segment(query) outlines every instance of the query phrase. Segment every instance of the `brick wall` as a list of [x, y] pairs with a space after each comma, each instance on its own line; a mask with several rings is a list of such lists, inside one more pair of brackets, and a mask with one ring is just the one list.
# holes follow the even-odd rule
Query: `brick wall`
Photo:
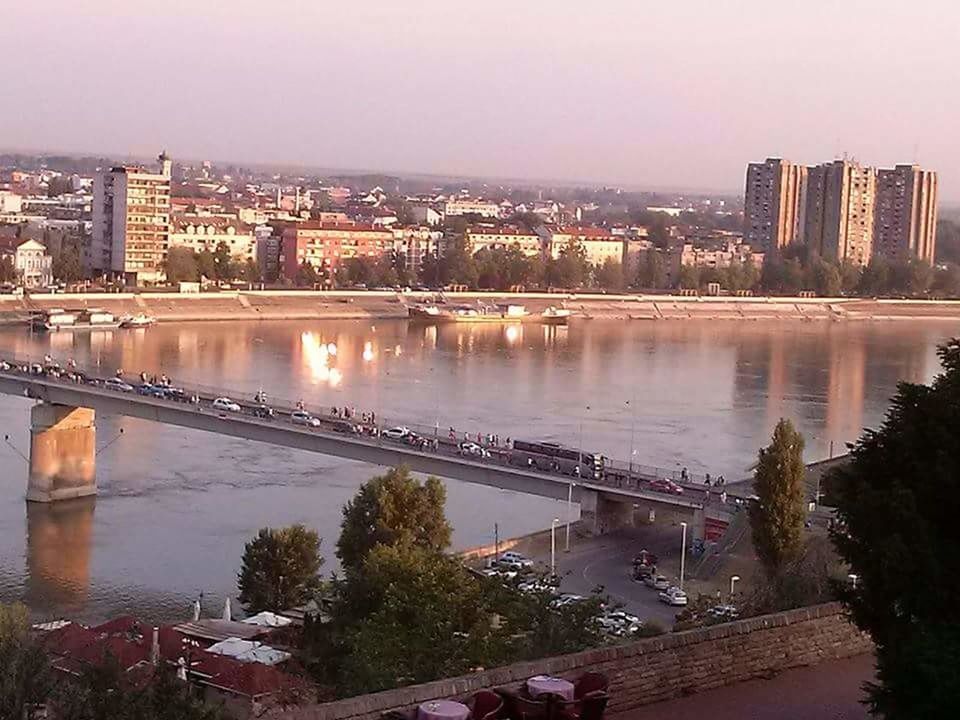
[[871, 652], [872, 641], [848, 622], [838, 604], [831, 603], [699, 629], [674, 633], [630, 643], [506, 666], [478, 673], [317, 705], [275, 710], [264, 716], [273, 720], [371, 720], [392, 709], [407, 708], [432, 699], [466, 696], [480, 688], [518, 685], [527, 678], [539, 673], [574, 678], [587, 669], [605, 672], [611, 681], [608, 713], [621, 712], [645, 704], [776, 673], [786, 669]]

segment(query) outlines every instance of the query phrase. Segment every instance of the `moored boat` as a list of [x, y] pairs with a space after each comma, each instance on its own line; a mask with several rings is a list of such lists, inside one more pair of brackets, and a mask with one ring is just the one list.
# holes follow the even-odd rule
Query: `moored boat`
[[136, 314], [138, 315], [124, 317], [120, 323], [120, 327], [125, 328], [143, 328], [151, 326], [156, 323], [156, 318], [143, 314]]
[[31, 319], [31, 325], [35, 330], [46, 331], [74, 330], [111, 329], [120, 327], [120, 321], [111, 313], [98, 309], [86, 309], [74, 310], [53, 309], [49, 310], [36, 312]]

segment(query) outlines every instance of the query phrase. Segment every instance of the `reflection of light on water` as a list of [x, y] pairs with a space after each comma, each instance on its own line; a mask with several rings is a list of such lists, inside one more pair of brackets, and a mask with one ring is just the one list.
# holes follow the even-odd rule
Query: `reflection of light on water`
[[509, 344], [513, 344], [517, 342], [520, 338], [521, 334], [521, 330], [520, 326], [516, 325], [510, 325], [505, 328], [505, 333], [506, 339]]
[[364, 344], [363, 354], [362, 352], [362, 358], [365, 362], [369, 362], [373, 360], [375, 355], [372, 346], [372, 342], [368, 341]]
[[402, 347], [398, 344], [397, 344], [394, 349], [394, 353], [397, 357], [398, 356], [402, 355]]
[[335, 357], [337, 354], [337, 347], [335, 343], [331, 342], [326, 346], [328, 354]]
[[301, 337], [301, 348], [303, 357], [314, 381], [321, 382], [328, 382], [332, 387], [340, 384], [342, 380], [342, 374], [339, 369], [330, 367], [331, 356], [335, 356], [335, 352], [331, 354], [330, 347], [336, 348], [332, 343], [330, 345], [324, 344], [313, 332], [302, 332]]

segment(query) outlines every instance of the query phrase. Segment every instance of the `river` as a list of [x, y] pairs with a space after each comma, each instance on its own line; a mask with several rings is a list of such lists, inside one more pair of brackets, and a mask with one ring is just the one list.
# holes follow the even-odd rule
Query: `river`
[[[824, 458], [881, 421], [898, 380], [926, 382], [938, 371], [935, 344], [960, 331], [953, 322], [907, 321], [880, 323], [578, 322], [568, 328], [521, 325], [418, 327], [403, 321], [174, 323], [143, 330], [43, 335], [16, 328], [0, 329], [0, 356], [75, 358], [81, 366], [169, 375], [177, 381], [302, 400], [315, 412], [344, 405], [426, 425], [533, 439], [553, 439], [618, 458], [632, 456], [637, 463], [743, 478], [780, 416], [791, 418], [807, 437], [806, 461]], [[99, 494], [95, 499], [45, 506], [24, 503], [29, 445], [29, 400], [0, 395], [0, 425], [9, 439], [0, 449], [0, 601], [24, 600], [39, 618], [70, 617], [93, 620], [128, 612], [151, 620], [187, 617], [192, 601], [202, 592], [208, 613], [222, 607], [224, 596], [232, 594], [244, 544], [260, 527], [302, 522], [320, 531], [329, 569], [343, 505], [377, 467], [121, 417], [97, 416]], [[492, 541], [496, 522], [503, 537], [539, 530], [566, 511], [561, 503], [449, 480], [447, 512], [458, 548]]]

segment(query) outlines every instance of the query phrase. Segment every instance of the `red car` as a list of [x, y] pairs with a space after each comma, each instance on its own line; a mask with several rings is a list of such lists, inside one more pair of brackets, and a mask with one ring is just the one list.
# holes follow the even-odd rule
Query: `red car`
[[659, 492], [669, 493], [678, 495], [684, 492], [683, 488], [670, 480], [657, 478], [649, 481], [649, 485], [650, 489]]

